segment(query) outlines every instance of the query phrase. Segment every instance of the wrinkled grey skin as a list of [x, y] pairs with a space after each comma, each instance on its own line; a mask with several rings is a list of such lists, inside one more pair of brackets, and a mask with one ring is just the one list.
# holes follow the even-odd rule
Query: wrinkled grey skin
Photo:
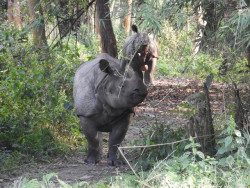
[[144, 78], [144, 82], [147, 84], [154, 84], [154, 74], [156, 65], [158, 58], [159, 52], [157, 42], [151, 37], [146, 33], [142, 33], [138, 31], [137, 27], [133, 24], [132, 29], [135, 33], [127, 39], [125, 43], [122, 48], [123, 56], [128, 59], [132, 59], [130, 66], [139, 74], [141, 78], [143, 78], [143, 74], [141, 70], [141, 66], [146, 65], [148, 65], [148, 69], [149, 70], [145, 71]]
[[123, 163], [117, 158], [117, 147], [123, 140], [128, 129], [130, 121], [134, 113], [134, 107], [143, 101], [147, 94], [147, 89], [139, 75], [131, 69], [127, 70], [125, 80], [124, 77], [124, 72], [127, 61], [115, 59], [107, 54], [102, 54], [95, 59], [81, 65], [78, 69], [75, 75], [73, 87], [74, 104], [76, 113], [80, 120], [80, 124], [88, 142], [88, 152], [86, 162], [89, 164], [95, 164], [100, 161], [101, 149], [101, 145], [100, 132], [110, 132], [109, 136], [108, 155], [108, 161], [109, 165], [118, 166]]

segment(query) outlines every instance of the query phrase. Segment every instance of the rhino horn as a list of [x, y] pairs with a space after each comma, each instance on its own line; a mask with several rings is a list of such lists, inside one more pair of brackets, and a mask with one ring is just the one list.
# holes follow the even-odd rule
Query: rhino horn
[[121, 72], [124, 72], [126, 69], [126, 67], [129, 63], [129, 61], [124, 59], [121, 60], [121, 64], [120, 68]]

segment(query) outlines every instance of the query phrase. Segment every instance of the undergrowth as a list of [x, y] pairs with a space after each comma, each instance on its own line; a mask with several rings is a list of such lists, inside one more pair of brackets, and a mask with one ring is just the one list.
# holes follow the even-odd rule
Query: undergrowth
[[[129, 174], [131, 175], [118, 176], [98, 184], [101, 188], [102, 186], [111, 187], [245, 187], [249, 186], [250, 182], [249, 172], [250, 168], [250, 161], [249, 156], [250, 152], [249, 147], [250, 136], [248, 132], [241, 132], [236, 129], [236, 125], [233, 118], [231, 116], [227, 122], [224, 129], [217, 136], [217, 152], [215, 156], [210, 156], [200, 151], [200, 145], [194, 141], [194, 138], [190, 137], [189, 142], [173, 143], [172, 147], [166, 146], [153, 149], [149, 147], [145, 150], [141, 149], [142, 154], [138, 160], [131, 159], [132, 163], [136, 163], [137, 167], [135, 168], [137, 175]], [[161, 133], [167, 131], [165, 130], [159, 129], [153, 137], [145, 139], [146, 144], [155, 144], [154, 142]], [[176, 133], [170, 131], [167, 143], [171, 142], [171, 135], [176, 139], [182, 140], [182, 136], [177, 136]], [[146, 168], [151, 170], [142, 170]], [[146, 162], [151, 160], [151, 163]], [[164, 150], [164, 156], [162, 153]], [[149, 169], [149, 164], [151, 164]]]
[[[140, 153], [145, 152], [139, 158], [135, 159], [128, 158], [133, 163], [137, 163], [137, 168], [135, 168], [136, 175], [131, 172], [131, 173], [104, 179], [96, 183], [91, 184], [84, 182], [79, 182], [78, 184], [70, 185], [67, 184], [58, 178], [54, 173], [45, 175], [42, 180], [33, 179], [29, 180], [25, 178], [17, 180], [11, 185], [16, 188], [18, 184], [24, 187], [31, 187], [34, 185], [38, 185], [35, 187], [43, 187], [46, 185], [61, 187], [94, 187], [98, 188], [119, 187], [246, 187], [250, 185], [249, 169], [250, 171], [249, 146], [250, 136], [248, 132], [241, 132], [236, 129], [236, 125], [233, 118], [230, 116], [225, 125], [225, 129], [221, 131], [217, 137], [217, 153], [213, 156], [206, 155], [200, 151], [200, 145], [194, 141], [194, 138], [190, 137], [188, 141], [176, 143], [174, 142], [182, 139], [183, 133], [182, 131], [176, 134], [176, 132], [168, 131], [167, 138], [169, 142], [173, 141], [173, 146], [163, 148], [161, 147], [141, 149]], [[155, 134], [149, 138], [145, 138], [144, 142], [147, 144], [155, 144], [155, 143], [162, 132], [162, 127], [154, 128]], [[134, 149], [134, 156], [139, 152]], [[53, 177], [58, 181], [52, 181]], [[178, 140], [170, 140], [173, 138]], [[152, 163], [147, 163], [148, 160]]]
[[84, 138], [79, 130], [79, 122], [74, 112], [72, 94], [72, 83], [75, 72], [81, 63], [80, 59], [86, 61], [94, 55], [88, 52], [92, 51], [79, 43], [77, 47], [72, 39], [60, 49], [50, 50], [44, 49], [37, 52], [30, 43], [26, 39], [28, 35], [24, 30], [20, 31], [10, 28], [3, 24], [0, 27], [0, 39], [1, 43], [0, 58], [0, 118], [0, 171], [4, 170], [28, 161], [32, 158], [44, 158], [68, 152], [72, 148], [79, 145], [86, 144]]

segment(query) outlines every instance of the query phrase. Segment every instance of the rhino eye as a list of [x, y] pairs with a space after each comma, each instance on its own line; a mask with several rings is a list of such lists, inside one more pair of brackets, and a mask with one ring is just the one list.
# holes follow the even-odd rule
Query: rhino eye
[[123, 77], [123, 75], [117, 70], [115, 70], [114, 73], [115, 76], [119, 77]]

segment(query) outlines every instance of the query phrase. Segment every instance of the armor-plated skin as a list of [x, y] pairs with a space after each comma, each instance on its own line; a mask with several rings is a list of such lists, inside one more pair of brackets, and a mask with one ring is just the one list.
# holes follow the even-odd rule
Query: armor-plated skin
[[144, 78], [144, 82], [147, 84], [153, 84], [154, 82], [154, 74], [156, 65], [158, 58], [159, 52], [157, 42], [151, 37], [146, 33], [140, 32], [139, 33], [137, 27], [133, 24], [132, 29], [135, 33], [128, 38], [124, 44], [122, 49], [123, 55], [126, 58], [130, 60], [132, 59], [130, 66], [137, 72], [141, 78], [143, 78], [142, 67], [143, 66], [147, 65], [148, 67], [149, 68], [145, 71]]
[[128, 129], [130, 121], [134, 113], [134, 107], [143, 101], [147, 94], [147, 89], [142, 80], [137, 73], [130, 69], [125, 72], [125, 66], [128, 62], [125, 60], [120, 60], [113, 58], [107, 54], [102, 54], [95, 59], [85, 63], [80, 66], [75, 74], [73, 91], [75, 111], [80, 120], [81, 126], [88, 142], [88, 153], [86, 161], [89, 164], [94, 164], [100, 161], [101, 147], [100, 132], [110, 132], [109, 139], [108, 164], [116, 166], [121, 165], [121, 161], [117, 159], [117, 147], [123, 140]]

